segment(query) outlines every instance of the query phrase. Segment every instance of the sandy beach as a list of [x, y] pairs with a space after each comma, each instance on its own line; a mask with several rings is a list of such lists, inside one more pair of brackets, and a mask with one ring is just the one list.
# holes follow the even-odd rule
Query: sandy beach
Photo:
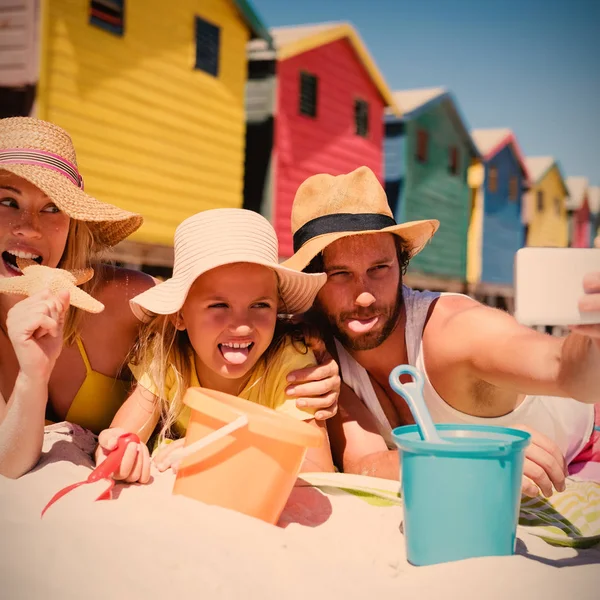
[[[4, 543], [0, 567], [3, 595], [6, 599], [35, 598], [158, 598], [175, 595], [180, 598], [365, 598], [386, 594], [428, 597], [493, 598], [596, 598], [600, 585], [600, 549], [579, 550], [551, 546], [541, 539], [520, 529], [515, 557], [473, 559], [428, 567], [413, 567], [406, 561], [401, 530], [402, 508], [349, 494], [333, 486], [310, 486], [311, 475], [298, 482], [277, 527], [228, 510], [171, 494], [174, 474], [153, 472], [153, 482], [147, 486], [118, 485], [112, 501], [92, 502], [105, 484], [85, 485], [53, 506], [41, 521], [40, 510], [60, 487], [85, 478], [90, 471], [94, 437], [79, 428], [60, 424], [47, 429], [43, 458], [36, 470], [17, 481], [0, 479], [1, 536]], [[340, 485], [349, 485], [347, 477]]]

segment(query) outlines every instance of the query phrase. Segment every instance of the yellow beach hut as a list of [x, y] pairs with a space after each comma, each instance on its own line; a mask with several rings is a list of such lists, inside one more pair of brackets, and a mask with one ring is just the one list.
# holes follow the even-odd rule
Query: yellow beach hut
[[[145, 225], [116, 252], [123, 262], [171, 265], [171, 247], [176, 224], [204, 208], [242, 207], [245, 133], [245, 87], [247, 79], [246, 45], [250, 39], [259, 38], [271, 43], [270, 35], [248, 0], [179, 0], [170, 3], [159, 0], [42, 0], [40, 14], [32, 16], [40, 22], [38, 37], [28, 50], [37, 54], [39, 70], [33, 115], [64, 127], [73, 137], [87, 192], [103, 200], [145, 215]], [[24, 19], [18, 5], [28, 5], [27, 0], [11, 0], [15, 20]]]
[[525, 227], [525, 241], [527, 246], [562, 247], [568, 247], [568, 218], [566, 206], [566, 200], [568, 196], [568, 190], [558, 163], [553, 157], [526, 157], [525, 162], [530, 178], [530, 189], [524, 194], [523, 203], [523, 220]]

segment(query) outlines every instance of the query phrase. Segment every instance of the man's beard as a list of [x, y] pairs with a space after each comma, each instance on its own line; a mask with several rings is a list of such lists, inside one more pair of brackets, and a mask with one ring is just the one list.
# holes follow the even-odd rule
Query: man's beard
[[[370, 307], [336, 315], [327, 314], [322, 307], [318, 307], [320, 312], [326, 319], [332, 329], [334, 335], [343, 345], [347, 349], [351, 351], [362, 351], [374, 349], [381, 345], [393, 332], [398, 322], [403, 303], [403, 293], [400, 285], [395, 303], [384, 307]], [[375, 316], [384, 321], [383, 327], [377, 331], [371, 331], [355, 336], [351, 336], [342, 328], [342, 324], [349, 319], [367, 320]]]

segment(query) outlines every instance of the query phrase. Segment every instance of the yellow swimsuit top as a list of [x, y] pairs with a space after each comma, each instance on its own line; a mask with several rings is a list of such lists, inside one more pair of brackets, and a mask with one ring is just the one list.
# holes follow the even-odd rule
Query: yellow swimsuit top
[[65, 420], [90, 430], [96, 434], [109, 427], [116, 413], [130, 393], [131, 387], [131, 382], [112, 378], [93, 370], [82, 342], [79, 337], [75, 339], [86, 369], [86, 376], [67, 413]]

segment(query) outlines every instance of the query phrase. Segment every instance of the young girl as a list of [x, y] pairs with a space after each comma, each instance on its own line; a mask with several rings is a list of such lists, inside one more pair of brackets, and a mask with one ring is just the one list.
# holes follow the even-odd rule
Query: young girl
[[[297, 408], [294, 401], [286, 397], [287, 375], [291, 371], [316, 364], [314, 356], [301, 339], [277, 314], [301, 314], [309, 308], [326, 278], [325, 274], [306, 274], [278, 265], [278, 246], [275, 231], [265, 218], [256, 213], [241, 209], [214, 209], [190, 217], [178, 227], [175, 236], [175, 261], [173, 278], [133, 298], [130, 305], [139, 318], [149, 320], [141, 336], [131, 368], [138, 382], [136, 389], [117, 414], [110, 429], [101, 433], [96, 457], [99, 463], [124, 431], [137, 433], [143, 443], [129, 445], [116, 478], [147, 483], [149, 478], [150, 460], [146, 443], [162, 415], [162, 425], [159, 438], [184, 437], [190, 414], [182, 401], [188, 387], [200, 386], [231, 394], [272, 408], [320, 428], [324, 438], [322, 446], [307, 453], [304, 470], [333, 470], [325, 424], [316, 421], [311, 411]], [[169, 468], [172, 451], [184, 444], [182, 439], [162, 447], [154, 459], [159, 469]]]

